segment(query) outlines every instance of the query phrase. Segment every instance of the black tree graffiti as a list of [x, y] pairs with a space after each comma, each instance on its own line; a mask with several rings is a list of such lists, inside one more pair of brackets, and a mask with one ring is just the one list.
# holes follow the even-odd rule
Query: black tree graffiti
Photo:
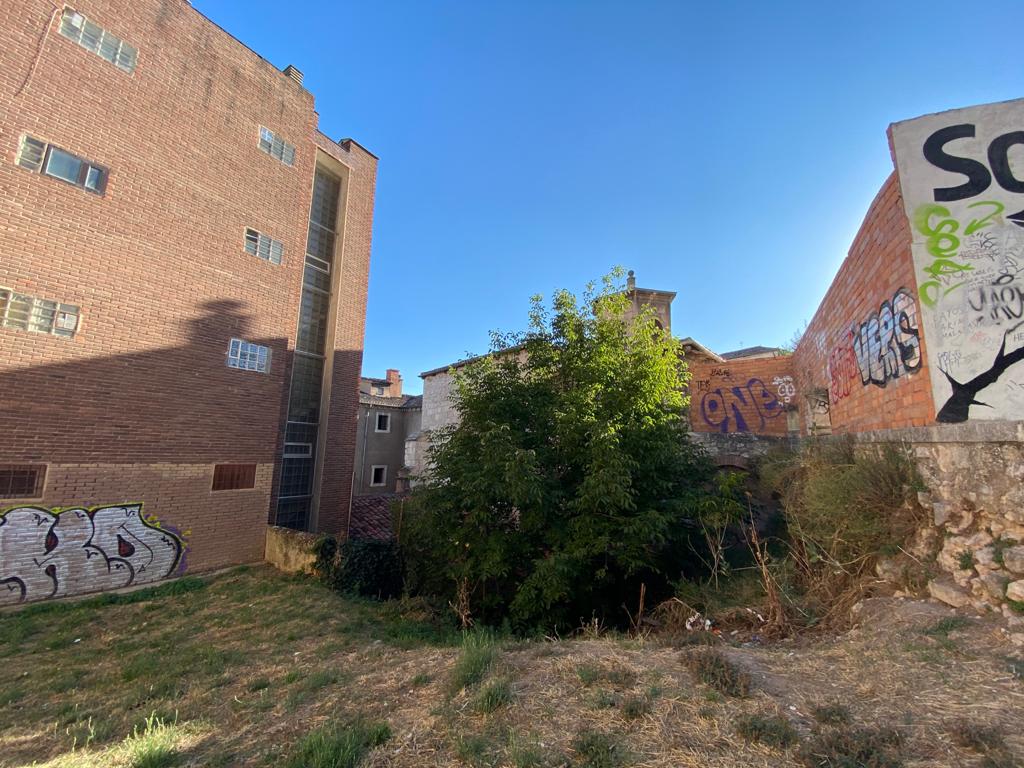
[[975, 399], [978, 394], [987, 387], [995, 383], [1006, 370], [1016, 363], [1024, 360], [1024, 345], [1009, 354], [1005, 353], [1007, 338], [1024, 325], [1023, 321], [1004, 332], [1002, 343], [993, 364], [988, 370], [965, 383], [957, 382], [946, 370], [942, 371], [952, 387], [952, 394], [937, 414], [936, 421], [944, 423], [957, 423], [966, 421], [969, 416], [970, 405], [991, 406]]

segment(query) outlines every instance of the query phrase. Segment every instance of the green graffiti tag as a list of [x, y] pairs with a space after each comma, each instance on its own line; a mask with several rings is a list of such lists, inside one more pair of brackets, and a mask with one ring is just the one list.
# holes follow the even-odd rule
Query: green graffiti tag
[[[919, 286], [919, 296], [925, 305], [933, 308], [939, 299], [964, 284], [965, 280], [950, 284], [956, 277], [975, 269], [972, 265], [961, 263], [955, 260], [962, 241], [957, 235], [960, 230], [960, 223], [953, 218], [949, 209], [938, 204], [930, 203], [921, 206], [915, 210], [912, 223], [915, 229], [926, 237], [925, 246], [928, 252], [935, 260], [922, 270], [932, 278]], [[963, 235], [970, 235], [994, 223], [1004, 209], [1004, 205], [995, 201], [980, 201], [970, 204], [968, 208], [991, 207], [991, 211], [983, 217], [972, 219], [963, 230]], [[932, 224], [933, 217], [939, 217], [938, 223]]]

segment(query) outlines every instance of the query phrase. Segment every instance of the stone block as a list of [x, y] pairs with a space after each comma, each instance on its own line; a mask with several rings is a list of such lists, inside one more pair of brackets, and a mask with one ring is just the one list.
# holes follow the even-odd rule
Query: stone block
[[1024, 574], [1024, 545], [1019, 545], [1007, 549], [1003, 551], [1002, 559], [1004, 567], [1009, 571], [1016, 574]]
[[971, 601], [965, 591], [952, 582], [940, 579], [929, 581], [928, 588], [929, 593], [934, 599], [956, 608], [962, 607], [966, 605]]

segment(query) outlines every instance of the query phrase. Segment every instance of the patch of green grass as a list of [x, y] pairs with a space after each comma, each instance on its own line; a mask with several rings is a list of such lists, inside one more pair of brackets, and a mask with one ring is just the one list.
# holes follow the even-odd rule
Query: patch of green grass
[[1001, 567], [1005, 567], [1004, 556], [1005, 550], [1016, 546], [1018, 542], [1012, 539], [1004, 539], [1000, 537], [995, 540], [992, 544], [993, 552], [993, 562]]
[[283, 679], [284, 684], [291, 684], [299, 680], [305, 676], [305, 673], [301, 670], [296, 669], [288, 672]]
[[509, 759], [514, 768], [545, 768], [556, 765], [564, 765], [564, 760], [560, 760], [557, 755], [552, 755], [546, 752], [537, 740], [533, 739], [528, 740], [509, 733]]
[[425, 673], [419, 673], [413, 677], [410, 682], [411, 687], [422, 687], [430, 683], [433, 679], [432, 675]]
[[598, 709], [606, 709], [618, 707], [621, 702], [621, 695], [606, 689], [599, 689], [594, 696], [594, 706]]
[[249, 684], [248, 689], [251, 692], [258, 692], [266, 689], [270, 687], [271, 683], [269, 679], [265, 677], [261, 677], [254, 680]]
[[629, 761], [629, 753], [619, 737], [615, 734], [596, 731], [587, 729], [578, 733], [571, 742], [571, 746], [575, 754], [575, 764], [583, 768], [616, 768], [627, 765]]
[[902, 739], [897, 731], [889, 729], [832, 729], [817, 734], [803, 745], [799, 753], [801, 761], [809, 768], [902, 768], [903, 763], [899, 755]]
[[786, 717], [779, 715], [752, 714], [739, 716], [735, 722], [737, 733], [748, 741], [757, 742], [781, 749], [785, 749], [796, 743], [798, 739], [798, 734]]
[[123, 681], [130, 682], [142, 678], [148, 678], [157, 676], [165, 667], [164, 661], [160, 657], [155, 654], [146, 653], [141, 655], [136, 656], [125, 663], [121, 670], [121, 677]]
[[374, 748], [386, 742], [391, 736], [390, 727], [386, 723], [357, 721], [349, 724], [331, 723], [316, 729], [300, 739], [293, 749], [290, 757], [285, 764], [286, 768], [355, 768], [361, 764], [368, 753]]
[[752, 686], [752, 681], [750, 675], [728, 660], [725, 655], [715, 649], [708, 648], [698, 652], [689, 654], [684, 657], [684, 663], [690, 671], [696, 675], [701, 681], [720, 692], [733, 697], [744, 697], [748, 695]]
[[965, 550], [960, 552], [957, 559], [959, 569], [965, 571], [974, 569], [975, 564], [975, 560], [973, 552], [969, 550]]
[[636, 673], [628, 668], [621, 665], [604, 666], [596, 663], [585, 662], [579, 665], [576, 670], [578, 677], [584, 686], [589, 686], [599, 681], [605, 681], [613, 685], [626, 688], [634, 685], [636, 681]]
[[817, 722], [827, 725], [839, 725], [848, 724], [852, 718], [849, 709], [844, 705], [837, 702], [816, 705], [811, 708], [811, 713]]
[[950, 616], [941, 619], [933, 625], [921, 631], [923, 635], [938, 638], [947, 638], [950, 633], [965, 628], [971, 624], [970, 620], [964, 617], [958, 616]]
[[509, 705], [513, 700], [514, 696], [511, 684], [507, 679], [494, 680], [482, 688], [476, 699], [475, 705], [477, 710], [483, 713], [491, 713], [502, 707]]
[[495, 764], [495, 746], [491, 739], [483, 735], [477, 734], [460, 734], [455, 743], [455, 752], [461, 760], [475, 766], [489, 766]]
[[653, 703], [650, 697], [644, 695], [642, 696], [631, 696], [626, 698], [623, 702], [621, 708], [622, 715], [628, 720], [633, 720], [638, 719], [650, 713], [653, 709]]
[[4, 690], [0, 690], [0, 707], [5, 707], [16, 703], [24, 698], [25, 694], [24, 689], [19, 686], [13, 686]]
[[451, 674], [448, 687], [449, 694], [453, 696], [465, 688], [471, 687], [481, 681], [494, 664], [498, 656], [496, 640], [493, 634], [487, 631], [467, 632], [463, 638], [461, 654], [456, 662]]
[[178, 747], [179, 734], [175, 724], [169, 724], [155, 715], [152, 715], [145, 720], [145, 726], [140, 730], [137, 725], [132, 735], [125, 740], [118, 750], [122, 755], [129, 768], [168, 768], [180, 764], [183, 757]]

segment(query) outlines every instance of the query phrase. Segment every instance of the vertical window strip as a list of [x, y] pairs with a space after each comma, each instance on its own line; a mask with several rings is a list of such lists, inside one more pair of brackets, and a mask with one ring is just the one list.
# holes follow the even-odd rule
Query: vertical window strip
[[59, 30], [60, 34], [128, 73], [134, 72], [138, 58], [138, 50], [73, 9], [66, 8], [63, 13]]

